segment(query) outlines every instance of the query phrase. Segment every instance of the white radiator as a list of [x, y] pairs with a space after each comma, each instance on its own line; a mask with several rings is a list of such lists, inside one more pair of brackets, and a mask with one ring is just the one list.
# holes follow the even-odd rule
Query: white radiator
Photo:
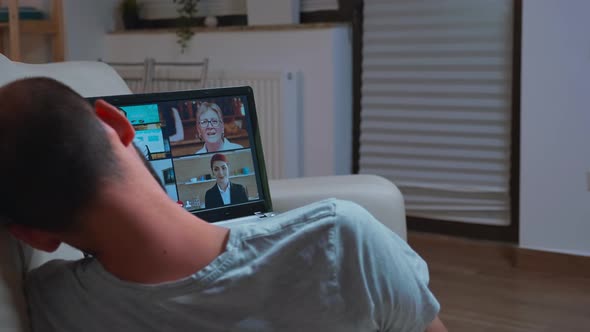
[[254, 94], [267, 173], [269, 179], [290, 178], [301, 176], [302, 172], [302, 130], [299, 106], [301, 102], [298, 75], [292, 72], [210, 72], [206, 84], [208, 88], [217, 87], [240, 86], [248, 85], [252, 87]]

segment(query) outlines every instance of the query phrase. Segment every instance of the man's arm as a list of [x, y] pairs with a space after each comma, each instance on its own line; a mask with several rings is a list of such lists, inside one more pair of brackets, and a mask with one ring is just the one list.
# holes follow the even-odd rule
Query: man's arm
[[435, 318], [426, 329], [426, 331], [424, 332], [448, 332], [448, 331], [438, 316], [435, 317]]

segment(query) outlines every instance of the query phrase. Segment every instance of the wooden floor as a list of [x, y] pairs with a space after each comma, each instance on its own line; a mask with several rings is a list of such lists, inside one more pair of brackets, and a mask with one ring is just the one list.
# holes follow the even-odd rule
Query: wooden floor
[[515, 255], [520, 249], [504, 244], [464, 239], [424, 233], [408, 232], [408, 242], [428, 263], [431, 274], [431, 288], [441, 304], [440, 316], [450, 332], [505, 332], [541, 331], [561, 332], [590, 332], [590, 277], [586, 274], [548, 268], [546, 262], [553, 264], [551, 259], [546, 261], [541, 258], [537, 263], [541, 265], [545, 264], [544, 269], [538, 270], [522, 267], [515, 267]]

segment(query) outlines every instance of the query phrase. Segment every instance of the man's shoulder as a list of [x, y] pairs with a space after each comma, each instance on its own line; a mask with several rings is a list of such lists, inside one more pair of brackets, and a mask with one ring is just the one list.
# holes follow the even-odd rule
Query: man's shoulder
[[336, 221], [342, 230], [355, 233], [359, 232], [363, 232], [367, 230], [376, 228], [381, 229], [385, 228], [385, 226], [373, 216], [370, 212], [360, 205], [354, 202], [345, 200], [334, 199], [330, 202], [334, 205], [334, 210]]
[[[306, 234], [331, 233], [331, 241], [338, 242], [339, 246], [359, 246], [361, 242], [373, 241], [375, 233], [394, 234], [386, 226], [374, 218], [366, 209], [354, 202], [332, 198], [313, 203], [281, 213], [261, 223], [255, 223], [256, 227], [249, 223], [240, 229], [240, 235], [247, 238], [282, 233], [287, 234], [302, 233]], [[403, 241], [399, 237], [393, 241]]]
[[60, 278], [61, 275], [71, 272], [73, 265], [77, 264], [79, 261], [64, 260], [60, 259], [56, 259], [47, 262], [36, 268], [30, 271], [27, 276], [27, 279], [41, 278], [46, 280], [54, 278]]
[[61, 285], [59, 284], [69, 282], [67, 279], [71, 277], [74, 273], [75, 267], [83, 260], [73, 261], [57, 259], [56, 260], [52, 260], [31, 271], [27, 274], [26, 281], [27, 288], [40, 285], [44, 285], [48, 287], [55, 287]]
[[367, 210], [355, 202], [336, 199], [331, 199], [317, 203], [319, 207], [325, 207], [330, 206], [332, 213], [332, 217], [327, 220], [335, 231], [335, 236], [341, 247], [346, 247], [348, 252], [356, 250], [362, 250], [367, 254], [376, 255], [406, 252], [410, 251], [406, 242], [384, 224], [378, 220]]
[[[34, 305], [38, 303], [52, 303], [56, 299], [62, 299], [68, 293], [67, 290], [72, 288], [72, 285], [75, 285], [77, 267], [81, 264], [83, 260], [72, 261], [60, 260], [52, 260], [29, 272], [26, 277], [25, 282], [25, 287], [30, 304]], [[59, 296], [54, 296], [59, 293]]]
[[370, 228], [380, 224], [368, 211], [361, 206], [351, 201], [342, 200], [334, 198], [331, 198], [310, 204], [282, 213], [277, 221], [282, 227], [292, 224], [305, 225], [315, 227], [319, 224], [329, 224], [343, 232], [354, 233], [365, 228]]

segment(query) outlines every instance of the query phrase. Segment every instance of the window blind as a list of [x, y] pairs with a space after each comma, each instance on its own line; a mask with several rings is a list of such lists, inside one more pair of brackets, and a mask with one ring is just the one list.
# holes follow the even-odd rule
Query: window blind
[[512, 55], [512, 0], [365, 0], [364, 11], [360, 153], [359, 168], [361, 173], [379, 174], [391, 179], [404, 194], [408, 215], [432, 219], [492, 225], [510, 225], [510, 150]]

